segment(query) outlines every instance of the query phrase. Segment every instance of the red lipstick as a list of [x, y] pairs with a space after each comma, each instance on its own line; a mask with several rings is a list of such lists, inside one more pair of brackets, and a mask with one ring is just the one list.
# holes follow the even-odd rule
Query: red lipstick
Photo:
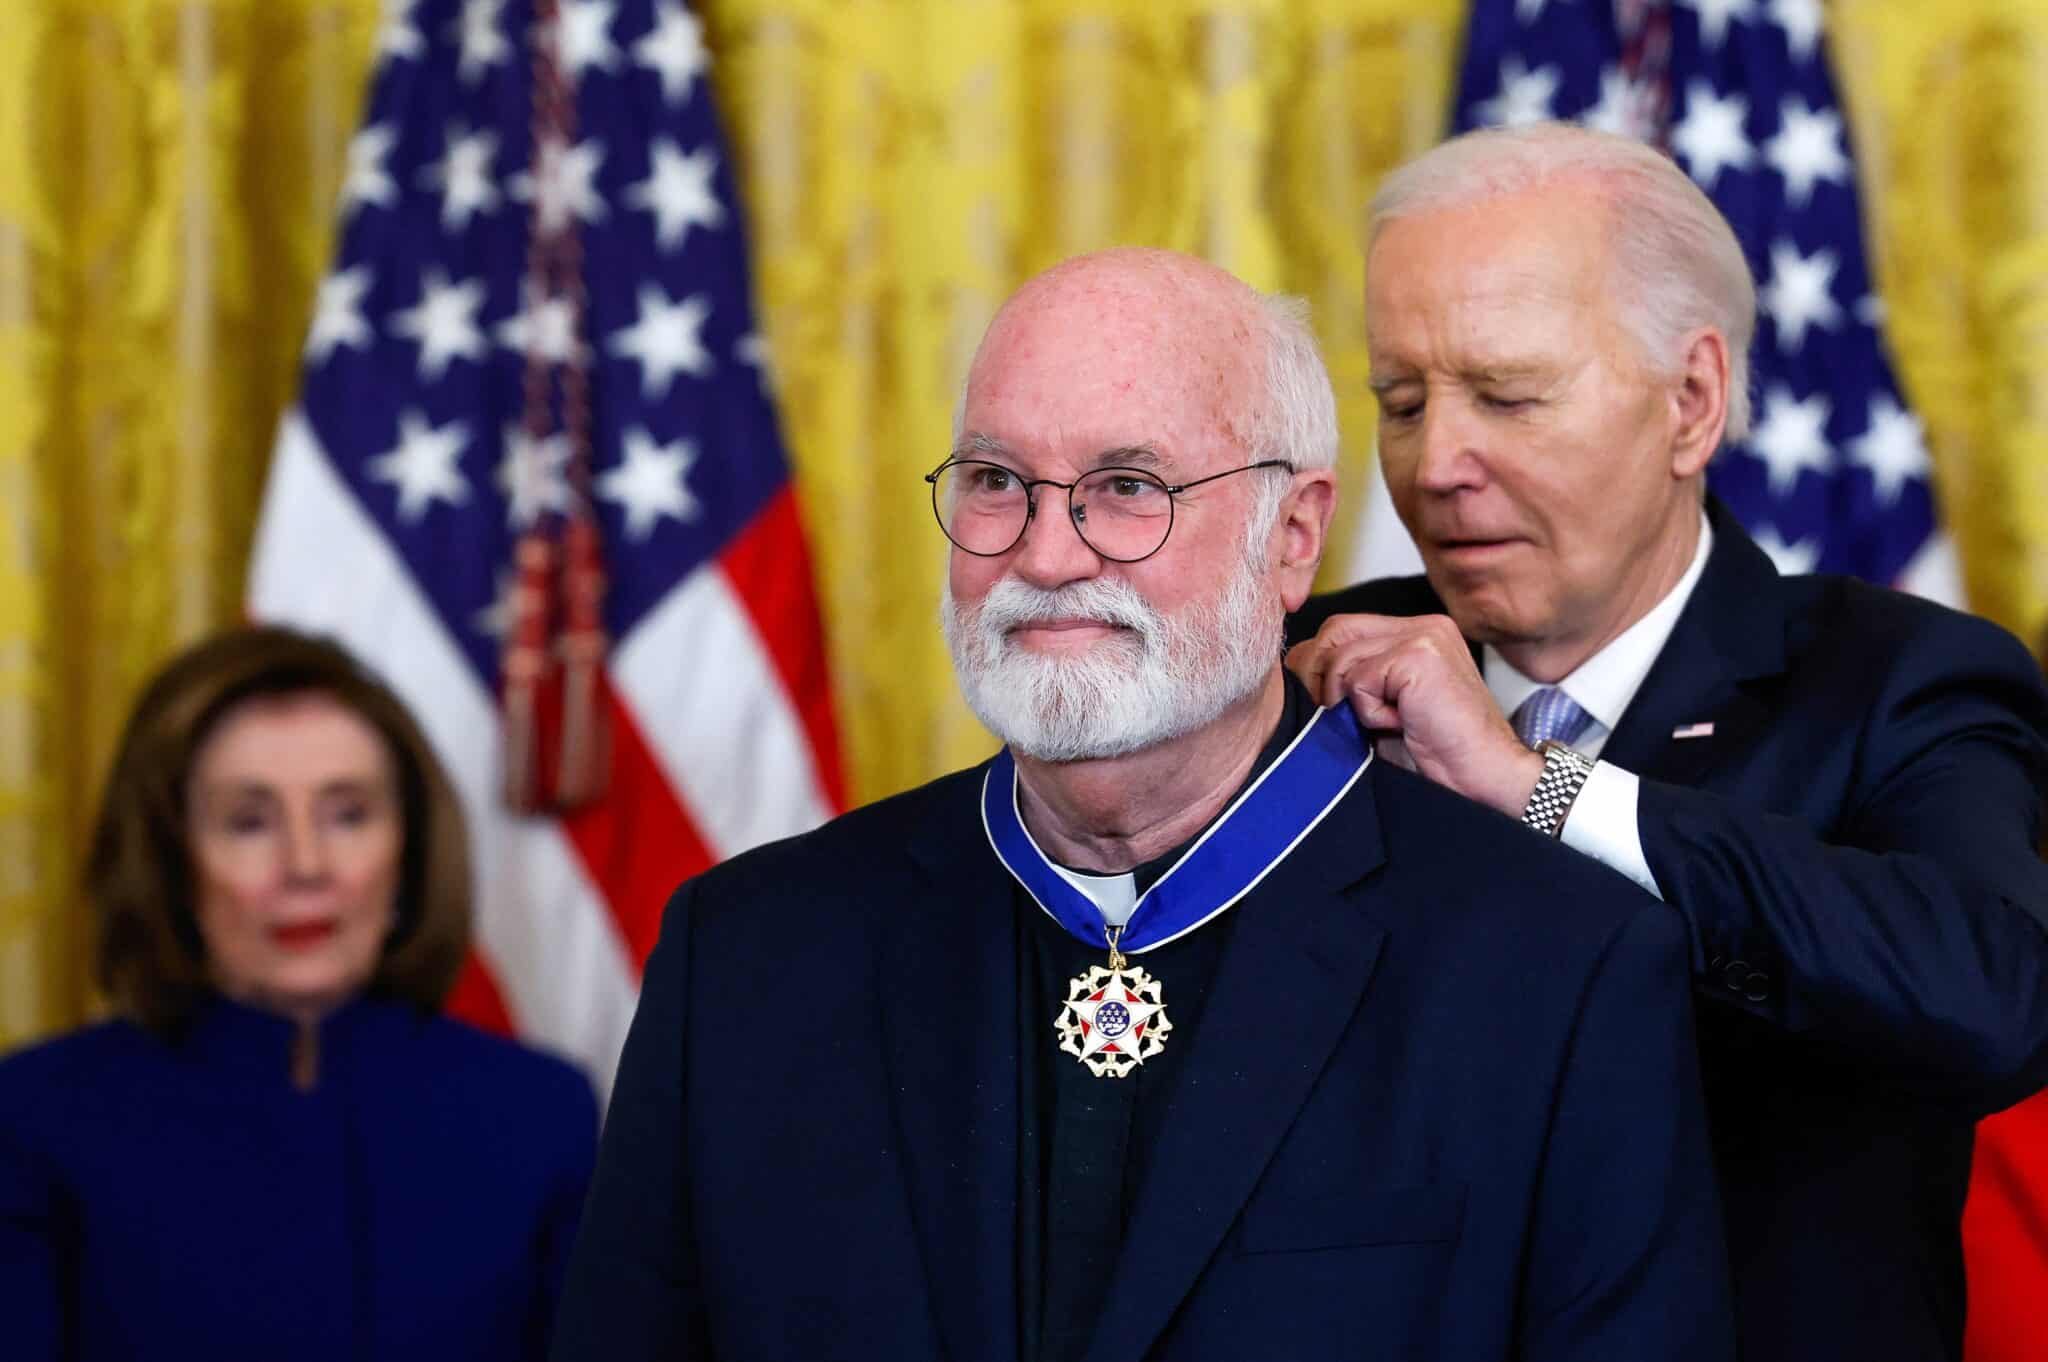
[[332, 938], [339, 926], [333, 919], [323, 919], [272, 926], [270, 933], [274, 943], [288, 950], [302, 950], [318, 945]]

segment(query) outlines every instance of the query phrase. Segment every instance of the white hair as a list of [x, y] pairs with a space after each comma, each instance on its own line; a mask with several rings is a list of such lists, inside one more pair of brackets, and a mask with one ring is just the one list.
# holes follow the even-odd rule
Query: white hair
[[1712, 202], [1666, 154], [1626, 137], [1561, 123], [1545, 123], [1518, 128], [1477, 130], [1446, 141], [1389, 175], [1370, 205], [1367, 252], [1382, 229], [1398, 219], [1469, 206], [1534, 189], [1562, 178], [1585, 175], [1606, 190], [1613, 294], [1617, 315], [1655, 371], [1675, 376], [1683, 367], [1684, 337], [1705, 326], [1720, 333], [1729, 348], [1730, 379], [1725, 439], [1739, 441], [1750, 429], [1749, 350], [1756, 325], [1756, 291], [1749, 265], [1731, 226]]
[[[1259, 318], [1263, 348], [1263, 383], [1254, 391], [1244, 424], [1248, 461], [1280, 460], [1296, 471], [1332, 469], [1338, 456], [1339, 436], [1334, 389], [1309, 322], [1310, 310], [1306, 301], [1291, 295], [1259, 295]], [[1262, 566], [1292, 481], [1281, 469], [1261, 469], [1247, 475], [1254, 479], [1252, 509], [1245, 522], [1243, 550]]]
[[1251, 460], [1281, 459], [1298, 471], [1330, 469], [1336, 464], [1339, 442], [1336, 402], [1331, 381], [1309, 322], [1310, 310], [1304, 299], [1278, 294], [1260, 296], [1260, 320], [1263, 324], [1263, 390], [1255, 394], [1247, 434]]

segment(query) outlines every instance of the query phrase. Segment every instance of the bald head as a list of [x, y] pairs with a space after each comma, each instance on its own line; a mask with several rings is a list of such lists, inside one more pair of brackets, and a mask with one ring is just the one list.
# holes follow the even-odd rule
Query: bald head
[[[1333, 467], [1338, 449], [1334, 399], [1303, 305], [1296, 299], [1262, 294], [1226, 271], [1191, 255], [1151, 248], [1119, 248], [1071, 258], [1030, 279], [1001, 307], [977, 350], [961, 405], [962, 414], [981, 388], [1050, 364], [1066, 370], [1070, 381], [1088, 382], [1108, 403], [1126, 399], [1139, 388], [1170, 385], [1205, 423], [1245, 459], [1278, 458], [1301, 470]], [[971, 438], [977, 433], [956, 422], [956, 437]]]

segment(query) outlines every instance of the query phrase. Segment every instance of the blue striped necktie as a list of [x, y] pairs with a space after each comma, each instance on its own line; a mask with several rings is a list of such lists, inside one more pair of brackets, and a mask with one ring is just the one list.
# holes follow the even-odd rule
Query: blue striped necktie
[[1592, 716], [1575, 702], [1559, 687], [1545, 687], [1531, 694], [1515, 711], [1511, 723], [1518, 737], [1532, 749], [1544, 741], [1553, 739], [1569, 746], [1577, 741], [1592, 723]]

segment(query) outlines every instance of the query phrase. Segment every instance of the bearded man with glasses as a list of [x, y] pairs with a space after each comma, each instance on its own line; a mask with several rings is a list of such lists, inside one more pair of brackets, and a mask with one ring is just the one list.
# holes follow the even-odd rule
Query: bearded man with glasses
[[1027, 283], [997, 315], [972, 365], [953, 453], [925, 479], [951, 552], [941, 616], [965, 696], [1005, 746], [991, 761], [710, 870], [677, 891], [646, 975], [559, 1321], [555, 1358], [814, 1357], [1063, 1359], [1340, 1357], [1717, 1359], [1732, 1355], [1723, 1248], [1707, 1150], [1679, 918], [1624, 878], [1373, 756], [1348, 707], [1320, 710], [1280, 666], [1283, 617], [1307, 598], [1334, 504], [1335, 400], [1300, 309], [1184, 255], [1118, 250], [1072, 260]]

